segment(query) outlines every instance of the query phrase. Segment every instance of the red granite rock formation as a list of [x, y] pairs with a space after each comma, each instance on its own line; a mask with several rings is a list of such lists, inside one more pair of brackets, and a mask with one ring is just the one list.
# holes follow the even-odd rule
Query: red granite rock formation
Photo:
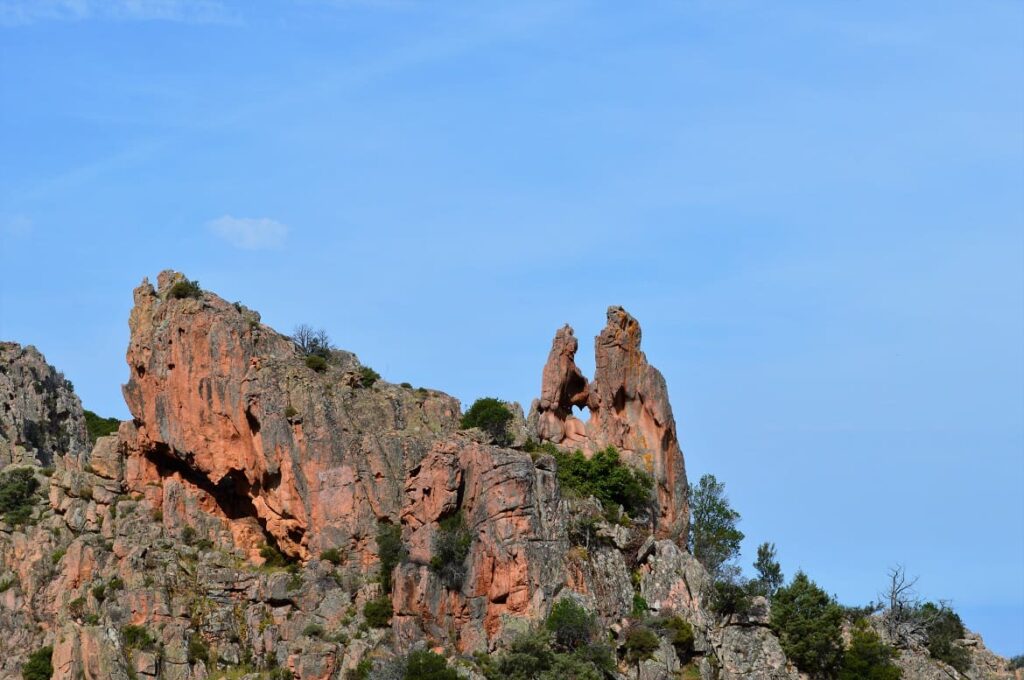
[[[669, 538], [681, 544], [685, 542], [688, 520], [687, 484], [684, 459], [678, 443], [675, 424], [664, 378], [647, 360], [640, 348], [641, 330], [638, 322], [622, 308], [613, 306], [608, 309], [606, 326], [595, 340], [596, 369], [594, 380], [588, 383], [574, 362], [577, 342], [570, 327], [566, 325], [556, 333], [542, 376], [541, 396], [533, 406], [537, 439], [551, 442], [566, 450], [582, 449], [587, 454], [614, 445], [626, 461], [652, 474], [657, 486], [658, 514], [655, 533], [660, 538]], [[572, 414], [573, 406], [589, 408], [591, 418], [585, 423]]]
[[152, 496], [160, 479], [174, 479], [207, 499], [206, 506], [237, 524], [255, 520], [285, 553], [304, 558], [331, 547], [358, 552], [364, 561], [371, 561], [376, 520], [399, 515], [406, 471], [420, 461], [438, 435], [458, 428], [458, 401], [435, 391], [417, 391], [383, 383], [365, 387], [359, 379], [360, 364], [351, 353], [337, 352], [323, 374], [307, 367], [291, 340], [260, 324], [258, 314], [208, 293], [176, 299], [172, 287], [184, 279], [179, 273], [163, 272], [156, 290], [146, 281], [136, 289], [127, 359], [131, 373], [123, 392], [137, 427], [126, 447], [134, 459], [128, 466], [130, 489]]

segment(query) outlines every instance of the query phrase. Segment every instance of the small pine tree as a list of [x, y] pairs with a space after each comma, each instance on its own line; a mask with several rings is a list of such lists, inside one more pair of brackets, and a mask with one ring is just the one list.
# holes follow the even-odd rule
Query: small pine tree
[[738, 556], [740, 551], [740, 544], [745, 535], [735, 527], [741, 515], [732, 508], [725, 494], [724, 484], [718, 482], [714, 475], [706, 474], [701, 477], [696, 488], [691, 490], [690, 499], [691, 520], [688, 541], [691, 554], [700, 561], [712, 576], [716, 578], [720, 576], [724, 565]]
[[765, 542], [758, 547], [756, 560], [753, 565], [758, 574], [755, 583], [757, 590], [770, 599], [782, 585], [784, 581], [781, 566], [776, 558], [776, 549], [774, 543]]
[[801, 670], [814, 676], [831, 677], [838, 671], [843, 655], [843, 646], [841, 630], [843, 610], [837, 603], [802, 572], [798, 572], [790, 585], [779, 589], [773, 600], [771, 614], [771, 625], [778, 632], [781, 645], [786, 655]]
[[563, 650], [570, 651], [576, 650], [589, 642], [596, 631], [596, 625], [594, 617], [584, 608], [571, 598], [564, 598], [555, 603], [545, 623], [545, 627], [551, 632], [555, 646]]

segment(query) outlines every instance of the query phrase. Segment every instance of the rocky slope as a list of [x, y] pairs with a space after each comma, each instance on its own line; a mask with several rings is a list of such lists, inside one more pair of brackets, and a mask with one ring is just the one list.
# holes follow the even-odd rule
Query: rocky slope
[[[640, 351], [640, 325], [621, 308], [609, 308], [608, 325], [596, 340], [597, 371], [591, 383], [573, 363], [577, 342], [568, 326], [557, 333], [528, 424], [516, 420], [517, 444], [529, 438], [591, 453], [612, 444], [655, 480], [650, 517], [608, 518], [593, 499], [569, 497], [559, 486], [556, 459], [549, 453], [496, 446], [480, 430], [459, 430], [459, 402], [441, 392], [380, 381], [350, 353], [335, 350], [324, 366], [306, 359], [291, 340], [260, 323], [259, 314], [207, 292], [189, 291], [181, 274], [166, 272], [135, 289], [124, 396], [134, 418], [87, 450], [78, 398], [37, 353], [4, 343], [0, 355], [5, 441], [19, 443], [2, 463], [51, 464], [54, 471], [35, 466], [29, 523], [0, 521], [0, 678], [17, 678], [31, 651], [52, 644], [53, 678], [162, 678], [182, 680], [222, 677], [344, 679], [365, 659], [383, 659], [423, 645], [444, 653], [465, 677], [479, 678], [479, 655], [502, 649], [515, 634], [537, 624], [560, 598], [572, 598], [596, 614], [620, 654], [615, 678], [652, 680], [663, 678], [799, 678], [767, 622], [767, 603], [762, 600], [744, 617], [719, 617], [708, 610], [709, 578], [686, 548], [686, 476], [664, 380]], [[649, 615], [673, 611], [695, 628], [694, 654], [685, 668], [666, 636], [648, 660], [628, 663], [620, 650], [639, 601]], [[471, 536], [460, 582], [446, 581], [430, 563], [444, 521], [461, 516]], [[380, 534], [390, 528], [401, 537], [404, 553], [389, 574], [381, 574]], [[974, 644], [975, 677], [1010, 677], [978, 641]], [[915, 677], [957, 673], [914, 652], [902, 661]], [[389, 594], [394, 611], [387, 626], [371, 626], [364, 607]], [[48, 434], [26, 448], [23, 423], [32, 421]], [[575, 539], [581, 517], [593, 518], [594, 539]], [[587, 405], [590, 422], [575, 419], [571, 408]]]
[[49, 466], [58, 458], [67, 454], [75, 456], [88, 449], [89, 443], [82, 406], [71, 385], [55, 368], [49, 365], [34, 346], [23, 347], [13, 342], [0, 342], [0, 467], [12, 464], [33, 464]]

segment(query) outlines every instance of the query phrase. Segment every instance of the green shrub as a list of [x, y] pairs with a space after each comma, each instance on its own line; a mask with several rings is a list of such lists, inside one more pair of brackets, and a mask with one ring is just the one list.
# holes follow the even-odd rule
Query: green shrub
[[532, 680], [539, 677], [541, 673], [550, 670], [554, 663], [555, 655], [551, 648], [547, 634], [542, 631], [532, 631], [518, 635], [514, 638], [507, 651], [499, 655], [492, 663], [485, 666], [485, 675], [491, 680]]
[[379, 522], [376, 539], [381, 566], [380, 578], [382, 587], [385, 592], [391, 592], [393, 570], [401, 561], [405, 559], [406, 553], [402, 540], [400, 527], [387, 522]]
[[315, 355], [310, 355], [305, 358], [305, 365], [309, 368], [317, 372], [322, 372], [326, 371], [328, 364], [327, 359], [321, 356], [313, 354]]
[[393, 614], [393, 608], [391, 599], [387, 596], [383, 596], [366, 602], [363, 610], [364, 616], [368, 625], [375, 628], [383, 628], [388, 627], [391, 618]]
[[350, 669], [346, 675], [346, 680], [369, 680], [371, 672], [373, 671], [373, 663], [371, 659], [363, 657], [354, 669]]
[[1017, 655], [1009, 659], [1008, 666], [1008, 670], [1024, 669], [1024, 655]]
[[428, 650], [416, 650], [409, 654], [406, 664], [406, 668], [403, 680], [458, 680], [459, 676], [454, 669], [449, 668], [444, 657]]
[[618, 452], [613, 446], [596, 452], [589, 460], [579, 450], [571, 454], [556, 450], [553, 454], [557, 462], [557, 474], [562, 490], [585, 498], [592, 496], [596, 498], [606, 507], [612, 504], [619, 504], [627, 513], [634, 514], [650, 508], [653, 480], [651, 476], [622, 462]]
[[485, 397], [476, 400], [462, 417], [461, 424], [462, 429], [478, 428], [491, 436], [498, 446], [507, 446], [513, 440], [507, 428], [513, 416], [505, 404], [496, 398]]
[[331, 548], [321, 552], [321, 559], [335, 565], [340, 564], [345, 560], [340, 550], [336, 548]]
[[197, 280], [190, 280], [186, 278], [182, 278], [171, 286], [168, 294], [170, 298], [179, 299], [189, 298], [200, 299], [202, 296], [202, 291]]
[[129, 649], [149, 649], [155, 644], [155, 640], [146, 628], [140, 625], [128, 624], [121, 629], [122, 641], [124, 646]]
[[662, 631], [674, 647], [679, 659], [685, 664], [693, 656], [695, 649], [695, 637], [692, 625], [678, 616], [672, 615], [665, 615], [655, 619], [651, 622], [652, 626]]
[[120, 422], [117, 418], [112, 417], [108, 418], [104, 418], [89, 410], [84, 410], [87, 430], [90, 441], [94, 444], [99, 437], [110, 435], [117, 432]]
[[187, 653], [189, 663], [193, 665], [201, 661], [205, 664], [209, 666], [211, 659], [209, 647], [203, 638], [197, 633], [193, 633], [189, 638], [188, 649]]
[[323, 638], [325, 630], [321, 625], [314, 623], [309, 623], [303, 630], [303, 635], [308, 637]]
[[196, 535], [196, 530], [190, 526], [186, 526], [182, 531], [181, 537], [183, 542], [187, 545], [191, 545], [195, 541]]
[[472, 535], [466, 525], [462, 512], [458, 511], [453, 515], [439, 521], [439, 528], [433, 537], [432, 554], [430, 566], [439, 577], [445, 587], [451, 590], [457, 590], [461, 588], [467, 570], [465, 562], [468, 556], [472, 542]]
[[648, 603], [644, 597], [638, 593], [634, 593], [632, 601], [631, 614], [634, 617], [639, 618], [644, 616], [647, 614], [649, 607]]
[[477, 661], [487, 680], [550, 680], [554, 679], [575, 680], [602, 680], [613, 675], [615, 664], [614, 657], [607, 646], [598, 644], [583, 644], [571, 652], [557, 652], [553, 650], [546, 630], [535, 630], [517, 635], [505, 652], [493, 656], [477, 655]]
[[31, 515], [33, 497], [40, 484], [35, 477], [31, 468], [21, 467], [6, 470], [0, 474], [0, 514], [5, 522], [15, 526], [27, 523]]
[[558, 648], [565, 651], [573, 651], [588, 643], [596, 631], [596, 623], [594, 617], [583, 607], [571, 598], [563, 598], [554, 604], [545, 622], [546, 629], [551, 632], [554, 644]]
[[106, 597], [106, 588], [105, 584], [101, 583], [92, 588], [91, 592], [94, 598], [100, 603], [104, 601]]
[[635, 625], [627, 631], [625, 645], [626, 655], [628, 660], [635, 663], [651, 658], [660, 645], [659, 637], [649, 628], [643, 625]]
[[701, 477], [697, 486], [690, 489], [690, 504], [691, 520], [689, 528], [688, 543], [691, 553], [708, 571], [715, 578], [721, 577], [723, 565], [739, 555], [741, 542], [745, 535], [735, 527], [741, 516], [731, 506], [725, 494], [724, 484], [718, 482], [714, 475], [706, 474]]
[[709, 605], [710, 609], [721, 616], [746, 615], [751, 608], [752, 600], [749, 585], [741, 580], [733, 578], [723, 578], [714, 582]]
[[66, 553], [66, 549], [60, 548], [51, 553], [51, 562], [55, 565], [59, 563]]
[[412, 388], [412, 384], [408, 382], [403, 382], [399, 385], [403, 388], [410, 389]]
[[284, 414], [285, 418], [289, 419], [295, 417], [298, 413], [297, 409], [291, 405], [287, 405], [284, 410]]
[[49, 680], [52, 676], [53, 672], [52, 661], [52, 646], [45, 646], [33, 652], [25, 663], [22, 668], [22, 676], [23, 680]]
[[11, 576], [4, 579], [0, 580], [0, 593], [6, 592], [8, 590], [18, 582], [15, 576]]
[[938, 659], [948, 664], [964, 674], [970, 666], [970, 656], [966, 649], [957, 643], [964, 638], [965, 630], [961, 619], [958, 614], [948, 607], [931, 603], [926, 603], [921, 608], [919, 615], [929, 622], [926, 629], [928, 651], [931, 657]]
[[369, 388], [382, 377], [374, 370], [367, 366], [362, 366], [359, 370], [359, 384], [365, 388]]
[[778, 633], [781, 645], [787, 657], [801, 670], [815, 676], [833, 677], [842, 662], [843, 648], [841, 630], [843, 611], [839, 605], [802, 572], [798, 572], [791, 584], [778, 590], [772, 603], [771, 616], [771, 625]]
[[264, 544], [260, 549], [259, 554], [265, 561], [263, 566], [268, 567], [283, 567], [288, 565], [288, 560], [280, 551], [276, 546], [269, 544]]
[[894, 649], [881, 641], [880, 637], [870, 627], [865, 619], [857, 621], [851, 633], [851, 642], [844, 654], [838, 676], [838, 680], [900, 680], [902, 675], [901, 670], [891, 661], [898, 655]]

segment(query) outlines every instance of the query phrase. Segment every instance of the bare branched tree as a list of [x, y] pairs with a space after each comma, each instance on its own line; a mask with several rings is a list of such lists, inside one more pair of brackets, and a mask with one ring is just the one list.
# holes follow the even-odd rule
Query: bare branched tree
[[296, 326], [293, 332], [292, 340], [302, 353], [308, 356], [316, 355], [328, 359], [333, 349], [329, 337], [323, 328], [315, 330], [307, 324], [301, 324]]
[[904, 565], [897, 565], [889, 569], [886, 590], [879, 595], [880, 602], [885, 608], [882, 617], [882, 622], [890, 640], [894, 645], [904, 647], [922, 643], [926, 641], [929, 629], [939, 614], [947, 607], [944, 603], [938, 608], [930, 605], [925, 607], [916, 590], [919, 577], [908, 577]]

